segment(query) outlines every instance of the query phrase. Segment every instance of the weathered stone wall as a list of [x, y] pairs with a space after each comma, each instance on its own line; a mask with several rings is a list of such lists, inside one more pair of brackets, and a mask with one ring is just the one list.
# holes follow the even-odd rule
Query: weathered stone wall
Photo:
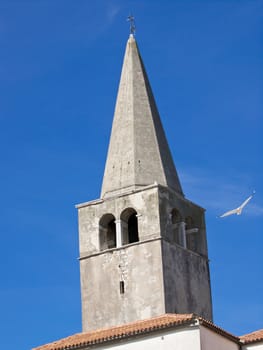
[[[195, 313], [212, 320], [212, 313], [209, 270], [207, 256], [206, 235], [204, 219], [204, 210], [173, 191], [156, 184], [142, 189], [117, 196], [79, 205], [80, 262], [81, 274], [83, 331], [125, 323], [158, 315], [166, 312], [187, 313]], [[135, 243], [127, 244], [120, 243], [114, 248], [103, 250], [100, 246], [100, 219], [106, 214], [111, 214], [118, 223], [122, 217], [122, 213], [128, 208], [131, 208], [137, 212], [139, 241]], [[194, 227], [199, 230], [193, 234], [194, 244], [182, 246], [174, 240], [174, 230], [170, 215], [173, 208], [179, 209], [183, 221], [189, 216], [193, 219]], [[120, 293], [120, 281], [124, 282], [124, 293]]]
[[[115, 249], [81, 260], [82, 315], [83, 319], [83, 331], [121, 324], [162, 314], [165, 312], [163, 288], [163, 284], [161, 260], [161, 248], [160, 239], [146, 242], [139, 242], [120, 249]], [[120, 294], [120, 281], [124, 281], [124, 293]]]
[[[212, 308], [210, 278], [208, 259], [204, 211], [205, 210], [171, 190], [161, 186], [159, 188], [159, 196], [160, 216], [162, 241], [162, 260], [164, 276], [164, 283], [166, 306], [166, 312], [179, 313], [195, 313], [207, 319], [212, 320]], [[171, 221], [170, 213], [175, 207], [180, 213], [182, 222], [184, 225], [185, 245], [180, 245], [175, 241], [173, 225]], [[190, 229], [197, 230], [191, 234], [187, 233], [187, 218], [192, 218], [192, 225]]]
[[[165, 312], [164, 303], [162, 270], [161, 257], [160, 228], [158, 196], [158, 186], [154, 185], [146, 188], [142, 191], [133, 192], [128, 194], [84, 204], [79, 206], [80, 263], [81, 271], [83, 330], [94, 329], [128, 322], [161, 314]], [[121, 214], [127, 208], [136, 209], [138, 222], [139, 242], [101, 251], [99, 244], [99, 220], [106, 213], [114, 214], [116, 221], [120, 220]], [[120, 294], [120, 281], [124, 281], [125, 294]]]
[[163, 186], [159, 186], [159, 197], [160, 217], [160, 221], [162, 236], [168, 240], [172, 242], [174, 241], [172, 224], [170, 214], [173, 209], [177, 209], [180, 213], [182, 217], [182, 222], [186, 222], [187, 217], [191, 217], [193, 220], [193, 226], [199, 231], [191, 235], [195, 238], [195, 243], [192, 248], [198, 253], [202, 255], [207, 256], [207, 248], [206, 231], [204, 213], [204, 209], [198, 206], [192, 202], [183, 197], [179, 195], [175, 192]]
[[205, 319], [212, 320], [212, 307], [210, 287], [210, 282], [208, 262], [207, 259], [189, 250], [187, 250], [179, 246], [163, 240], [162, 243], [162, 253], [164, 284], [165, 293], [166, 313], [194, 313], [205, 318]]
[[145, 189], [115, 197], [88, 203], [78, 206], [79, 218], [79, 234], [80, 256], [84, 256], [96, 253], [96, 252], [100, 251], [99, 242], [99, 221], [104, 214], [113, 214], [116, 220], [119, 220], [123, 211], [128, 208], [132, 208], [136, 210], [138, 217], [139, 239], [140, 241], [149, 239], [160, 236], [159, 206], [158, 205], [158, 186], [150, 186]]

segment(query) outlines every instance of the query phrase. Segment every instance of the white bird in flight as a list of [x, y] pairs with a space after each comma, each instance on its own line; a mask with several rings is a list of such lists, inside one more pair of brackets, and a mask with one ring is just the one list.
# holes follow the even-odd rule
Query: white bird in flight
[[220, 218], [235, 214], [239, 215], [241, 214], [243, 209], [248, 203], [252, 198], [255, 193], [255, 191], [253, 191], [252, 195], [251, 195], [238, 207], [232, 210], [226, 212], [220, 216]]

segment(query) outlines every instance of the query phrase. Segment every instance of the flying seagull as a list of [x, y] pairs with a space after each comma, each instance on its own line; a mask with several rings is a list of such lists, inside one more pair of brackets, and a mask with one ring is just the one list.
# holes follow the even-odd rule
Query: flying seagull
[[255, 193], [255, 191], [253, 191], [252, 195], [249, 196], [240, 206], [235, 209], [228, 211], [221, 215], [220, 218], [235, 214], [239, 215], [241, 214], [243, 209], [248, 203], [252, 198]]

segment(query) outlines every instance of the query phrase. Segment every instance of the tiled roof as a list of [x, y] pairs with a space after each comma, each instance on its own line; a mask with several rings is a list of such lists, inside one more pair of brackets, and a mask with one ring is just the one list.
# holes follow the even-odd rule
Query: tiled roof
[[261, 329], [256, 331], [255, 331], [251, 333], [244, 335], [240, 337], [241, 342], [246, 344], [249, 343], [260, 341], [263, 341], [263, 329]]
[[196, 318], [193, 314], [167, 314], [160, 316], [149, 319], [126, 324], [120, 326], [103, 329], [82, 333], [78, 333], [63, 339], [38, 347], [32, 350], [57, 350], [72, 349], [76, 348], [80, 346], [86, 346], [101, 343], [108, 341], [127, 337], [157, 330], [164, 328], [168, 328], [172, 326], [194, 322]]
[[134, 322], [109, 328], [75, 334], [66, 338], [38, 347], [32, 350], [56, 350], [75, 349], [79, 347], [89, 346], [105, 342], [129, 337], [162, 329], [169, 328], [175, 326], [199, 323], [217, 333], [232, 340], [237, 343], [239, 343], [240, 339], [233, 335], [218, 327], [211, 322], [204, 319], [193, 314], [165, 314], [160, 316], [144, 320]]

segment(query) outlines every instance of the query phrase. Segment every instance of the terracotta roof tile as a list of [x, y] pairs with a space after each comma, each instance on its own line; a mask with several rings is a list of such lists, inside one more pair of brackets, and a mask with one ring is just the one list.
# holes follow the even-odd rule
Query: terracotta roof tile
[[78, 333], [63, 339], [38, 347], [32, 350], [55, 350], [72, 349], [78, 346], [86, 346], [103, 342], [116, 339], [127, 337], [133, 335], [169, 327], [176, 325], [183, 324], [193, 321], [197, 318], [192, 314], [166, 314], [164, 315], [145, 320], [135, 322], [115, 327], [82, 333]]
[[241, 343], [245, 343], [245, 344], [259, 341], [263, 341], [263, 329], [262, 329], [255, 331], [251, 333], [241, 336], [240, 339], [243, 342]]
[[257, 332], [251, 333], [251, 341], [248, 335], [239, 338], [233, 335], [209, 321], [197, 316], [194, 314], [165, 314], [160, 316], [144, 320], [134, 322], [118, 326], [88, 332], [78, 333], [73, 335], [45, 345], [40, 346], [32, 350], [57, 350], [72, 349], [85, 346], [88, 346], [122, 338], [126, 338], [132, 336], [153, 331], [171, 327], [186, 324], [193, 324], [197, 322], [202, 325], [223, 336], [228, 338], [237, 343], [244, 342], [251, 342], [259, 339], [263, 339], [263, 330]]

